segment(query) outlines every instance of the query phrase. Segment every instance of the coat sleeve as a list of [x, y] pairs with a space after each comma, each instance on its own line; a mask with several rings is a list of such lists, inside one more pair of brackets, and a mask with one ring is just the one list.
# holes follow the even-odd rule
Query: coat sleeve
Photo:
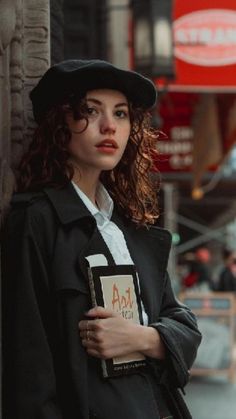
[[166, 274], [165, 288], [162, 301], [160, 316], [156, 323], [149, 325], [157, 329], [166, 347], [166, 363], [169, 379], [172, 384], [177, 387], [182, 388], [187, 384], [189, 377], [189, 371], [196, 357], [198, 347], [201, 341], [201, 335], [197, 327], [196, 318], [189, 308], [178, 301], [174, 295], [168, 274]]
[[45, 255], [37, 240], [31, 217], [27, 214], [27, 210], [18, 209], [10, 214], [5, 230], [3, 245], [2, 261], [3, 267], [3, 415], [4, 419], [10, 419], [14, 418], [21, 419], [61, 419], [62, 417], [57, 401], [56, 386], [52, 353], [49, 341], [49, 333], [51, 318], [48, 277]]

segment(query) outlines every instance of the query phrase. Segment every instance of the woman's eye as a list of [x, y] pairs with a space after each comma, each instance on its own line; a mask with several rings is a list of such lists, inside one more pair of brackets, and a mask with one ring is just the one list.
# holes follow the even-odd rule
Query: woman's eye
[[87, 115], [92, 115], [90, 116], [95, 115], [97, 114], [97, 112], [96, 108], [90, 107], [86, 107], [86, 111]]
[[115, 113], [117, 117], [122, 118], [127, 118], [128, 116], [128, 111], [122, 110], [117, 110]]

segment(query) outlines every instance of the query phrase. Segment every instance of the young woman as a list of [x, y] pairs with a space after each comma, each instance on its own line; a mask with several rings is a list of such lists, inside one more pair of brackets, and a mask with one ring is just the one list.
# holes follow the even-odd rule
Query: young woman
[[[38, 124], [31, 144], [20, 165], [17, 188], [6, 224], [3, 251], [4, 275], [3, 297], [4, 372], [3, 419], [111, 419], [129, 418], [136, 419], [191, 418], [178, 389], [184, 389], [201, 339], [194, 316], [187, 307], [179, 303], [174, 296], [166, 269], [171, 240], [168, 232], [153, 225], [158, 216], [157, 189], [152, 168], [155, 155], [157, 136], [150, 126], [149, 109], [156, 104], [156, 89], [152, 82], [136, 72], [122, 70], [107, 62], [96, 60], [68, 60], [50, 68], [31, 93], [34, 115]], [[86, 256], [104, 254], [110, 266], [134, 264], [137, 268], [144, 324], [137, 324], [104, 307], [92, 307], [88, 278]], [[146, 366], [129, 374], [122, 374], [117, 377], [103, 378], [101, 371], [101, 361], [129, 354], [137, 351], [146, 357]]]

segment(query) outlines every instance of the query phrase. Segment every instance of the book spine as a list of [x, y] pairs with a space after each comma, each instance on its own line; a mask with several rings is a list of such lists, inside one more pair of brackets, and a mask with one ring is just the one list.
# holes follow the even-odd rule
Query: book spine
[[92, 272], [90, 268], [88, 268], [88, 272], [89, 284], [91, 296], [92, 304], [93, 307], [96, 307], [97, 305], [96, 295], [95, 290], [93, 278]]
[[[88, 272], [89, 284], [91, 296], [92, 304], [93, 307], [97, 306], [97, 303], [95, 290], [93, 277], [92, 272], [90, 268], [88, 268]], [[104, 378], [108, 377], [108, 374], [106, 360], [101, 360], [102, 373]]]

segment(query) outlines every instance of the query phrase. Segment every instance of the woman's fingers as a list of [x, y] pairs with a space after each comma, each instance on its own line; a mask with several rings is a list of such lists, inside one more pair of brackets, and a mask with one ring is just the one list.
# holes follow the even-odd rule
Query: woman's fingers
[[104, 359], [108, 359], [117, 356], [124, 355], [131, 352], [136, 349], [135, 339], [135, 335], [137, 335], [136, 328], [138, 326], [118, 315], [112, 317], [90, 320], [88, 322], [88, 331], [87, 328], [87, 320], [79, 322], [80, 335], [83, 345], [86, 349], [89, 355], [95, 356]]
[[120, 315], [119, 314], [111, 310], [109, 310], [99, 306], [98, 306], [94, 308], [93, 308], [86, 313], [86, 315], [91, 319], [87, 320], [83, 320], [79, 322], [79, 330], [82, 331], [91, 330], [95, 330], [99, 329], [102, 324], [99, 319], [104, 319], [117, 317]]
[[120, 315], [114, 311], [100, 306], [97, 306], [89, 310], [86, 314], [86, 316], [94, 318], [94, 317], [103, 318], [116, 317]]
[[138, 340], [140, 340], [140, 330], [137, 325], [133, 323], [129, 320], [125, 319], [119, 314], [110, 310], [100, 307], [96, 307], [86, 312], [87, 319], [79, 322], [79, 331], [83, 346], [86, 348], [88, 354], [97, 357], [104, 359], [108, 359], [117, 356], [121, 356], [138, 349]]

